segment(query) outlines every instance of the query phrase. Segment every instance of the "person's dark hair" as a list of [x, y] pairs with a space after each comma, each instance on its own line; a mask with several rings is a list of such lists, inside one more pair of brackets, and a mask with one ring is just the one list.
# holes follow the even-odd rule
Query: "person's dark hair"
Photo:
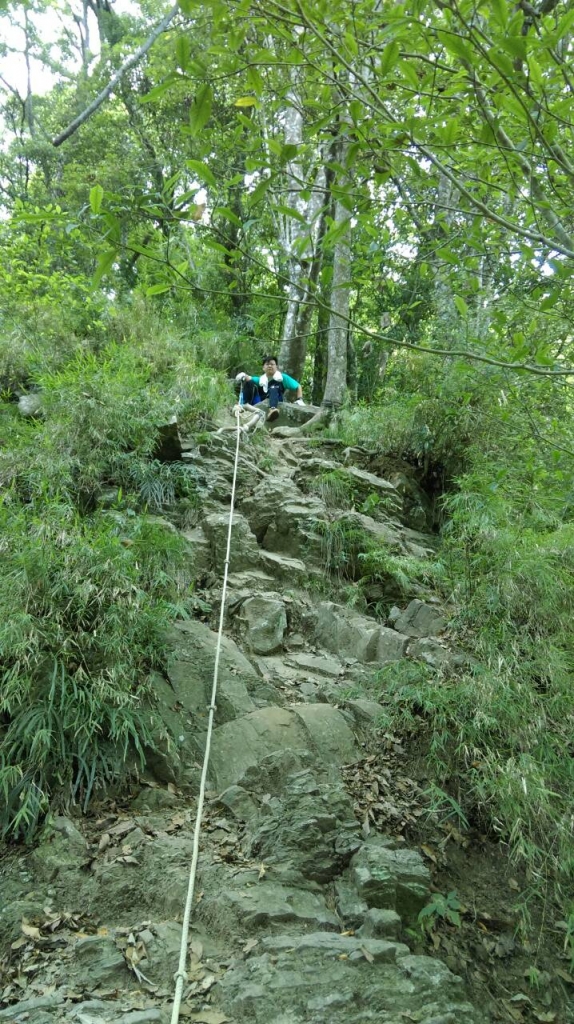
[[272, 360], [278, 365], [278, 360], [276, 356], [274, 355], [265, 355], [262, 361], [262, 365]]

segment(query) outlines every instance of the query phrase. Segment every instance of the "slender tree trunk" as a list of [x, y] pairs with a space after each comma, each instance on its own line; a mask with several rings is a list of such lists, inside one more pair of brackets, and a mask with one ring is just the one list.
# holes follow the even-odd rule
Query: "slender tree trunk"
[[[280, 365], [298, 380], [302, 374], [307, 348], [307, 336], [314, 308], [309, 304], [310, 292], [317, 277], [319, 268], [317, 248], [318, 239], [323, 230], [326, 189], [326, 174], [322, 159], [319, 164], [309, 199], [302, 197], [305, 176], [300, 159], [296, 157], [287, 164], [288, 189], [287, 205], [296, 212], [295, 216], [284, 215], [279, 238], [286, 257], [288, 279], [287, 306], [283, 326], [279, 357]], [[289, 105], [285, 117], [284, 141], [286, 145], [302, 146], [304, 124], [301, 104], [293, 88], [288, 95]]]
[[329, 309], [331, 294], [330, 284], [322, 287], [319, 294], [320, 303], [318, 307], [316, 328], [313, 376], [312, 403], [316, 405], [320, 405], [324, 391], [326, 378], [327, 364], [327, 339], [330, 313]]
[[351, 260], [349, 212], [338, 199], [335, 205], [335, 220], [337, 224], [346, 223], [346, 229], [336, 242], [334, 250], [331, 302], [327, 347], [328, 357], [327, 379], [322, 404], [325, 408], [336, 409], [341, 407], [345, 398], [347, 378], [347, 339], [350, 292], [350, 278]]

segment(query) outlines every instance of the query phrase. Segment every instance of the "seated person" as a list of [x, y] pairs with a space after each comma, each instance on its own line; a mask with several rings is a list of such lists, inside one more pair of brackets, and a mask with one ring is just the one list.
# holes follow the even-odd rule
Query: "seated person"
[[279, 371], [276, 356], [265, 356], [263, 360], [263, 374], [259, 376], [254, 376], [241, 372], [236, 376], [236, 380], [243, 382], [243, 399], [247, 404], [254, 405], [269, 398], [269, 405], [268, 420], [276, 419], [279, 414], [278, 406], [283, 400], [283, 395], [286, 389], [296, 391], [296, 404], [303, 405], [301, 385], [290, 376]]

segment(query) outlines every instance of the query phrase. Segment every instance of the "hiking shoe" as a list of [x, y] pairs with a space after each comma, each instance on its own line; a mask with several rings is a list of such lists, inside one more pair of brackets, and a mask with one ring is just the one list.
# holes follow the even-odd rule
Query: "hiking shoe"
[[267, 415], [267, 419], [268, 421], [272, 421], [277, 419], [279, 415], [279, 410], [276, 408], [271, 408], [268, 413]]

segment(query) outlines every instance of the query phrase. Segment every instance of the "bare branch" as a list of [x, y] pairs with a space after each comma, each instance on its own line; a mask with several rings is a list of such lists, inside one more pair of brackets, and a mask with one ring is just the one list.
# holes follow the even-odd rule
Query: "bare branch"
[[158, 37], [166, 30], [179, 10], [179, 6], [177, 3], [157, 26], [138, 50], [130, 57], [124, 63], [112, 77], [108, 84], [80, 115], [69, 124], [66, 129], [52, 140], [52, 145], [57, 148], [81, 127], [112, 93], [126, 72], [136, 65], [149, 50]]

